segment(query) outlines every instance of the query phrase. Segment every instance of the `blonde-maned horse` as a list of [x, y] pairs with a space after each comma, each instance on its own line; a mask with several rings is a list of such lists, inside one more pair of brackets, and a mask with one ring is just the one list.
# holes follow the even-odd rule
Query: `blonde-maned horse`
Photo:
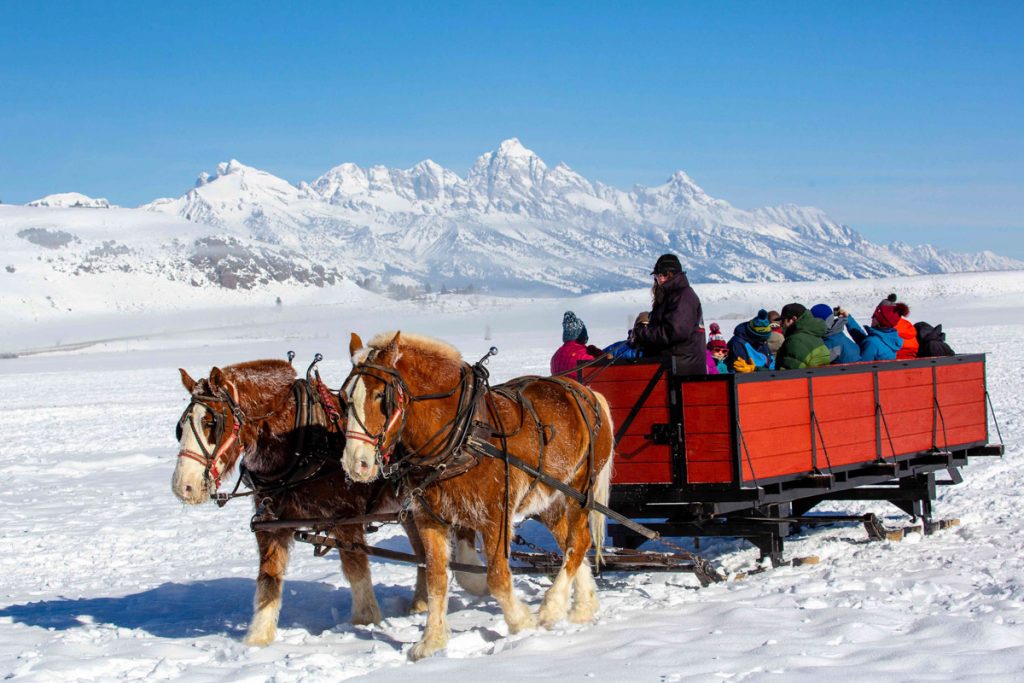
[[[596, 587], [586, 555], [592, 545], [600, 552], [604, 531], [603, 516], [591, 513], [562, 492], [500, 458], [480, 455], [476, 465], [450, 478], [446, 469], [465, 470], [473, 442], [466, 432], [489, 434], [488, 444], [606, 505], [609, 491], [614, 443], [612, 419], [605, 398], [572, 380], [560, 378], [521, 378], [489, 390], [453, 346], [424, 336], [391, 332], [376, 336], [365, 349], [359, 336], [353, 333], [349, 349], [354, 367], [344, 386], [348, 402], [348, 424], [343, 466], [355, 481], [372, 482], [382, 475], [402, 476], [414, 501], [413, 512], [426, 554], [428, 615], [424, 633], [408, 654], [414, 660], [432, 655], [447, 645], [449, 634], [446, 618], [447, 602], [448, 524], [479, 530], [483, 538], [488, 588], [500, 605], [511, 634], [540, 624], [548, 628], [566, 617], [575, 622], [590, 622], [598, 608]], [[549, 528], [563, 552], [563, 562], [535, 617], [514, 592], [509, 564], [513, 518], [537, 517]], [[399, 443], [406, 455], [394, 455]], [[403, 460], [403, 465], [390, 462], [392, 456]], [[569, 588], [574, 587], [570, 611]]]
[[[252, 503], [269, 502], [269, 509], [281, 519], [351, 518], [373, 512], [396, 512], [398, 503], [391, 488], [357, 483], [346, 477], [336, 455], [344, 446], [343, 411], [335, 396], [323, 391], [310, 402], [308, 390], [317, 390], [297, 378], [290, 363], [279, 360], [259, 360], [212, 369], [207, 378], [195, 380], [182, 368], [181, 381], [192, 398], [179, 423], [179, 452], [171, 489], [182, 502], [193, 505], [208, 502], [223, 478], [232, 472], [243, 455], [248, 481], [261, 490]], [[275, 639], [282, 599], [282, 586], [294, 537], [292, 529], [256, 530], [259, 565], [253, 616], [244, 642], [251, 645], [267, 645]], [[374, 593], [366, 553], [340, 549], [341, 568], [351, 588], [351, 621], [355, 624], [379, 623], [382, 616]], [[338, 524], [329, 533], [346, 544], [361, 545], [365, 542], [364, 525]], [[457, 549], [459, 561], [478, 564], [472, 532], [459, 531]], [[424, 572], [420, 569], [411, 611], [426, 610]], [[477, 594], [484, 594], [483, 580], [459, 572], [460, 585]], [[323, 400], [343, 418], [336, 424], [325, 415]], [[413, 548], [421, 551], [413, 524], [405, 524]]]

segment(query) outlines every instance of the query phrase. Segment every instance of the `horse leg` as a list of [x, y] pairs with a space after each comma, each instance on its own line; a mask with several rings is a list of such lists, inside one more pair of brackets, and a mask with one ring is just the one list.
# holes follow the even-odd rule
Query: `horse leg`
[[[426, 569], [421, 565], [417, 563], [416, 580], [413, 598], [408, 610], [410, 614], [424, 613], [428, 610], [427, 598]], [[414, 554], [420, 557], [424, 557], [424, 548], [416, 525], [411, 518], [407, 518], [402, 524]]]
[[[489, 526], [483, 533], [487, 568], [487, 584], [492, 596], [498, 601], [511, 634], [536, 627], [536, 620], [527, 606], [515, 595], [507, 552], [509, 545], [502, 532], [501, 522]], [[511, 519], [507, 519], [508, 529], [512, 529]]]
[[[477, 566], [484, 566], [476, 549], [476, 534], [475, 530], [462, 527], [454, 527], [455, 545], [455, 562], [462, 564]], [[484, 596], [488, 594], [486, 574], [480, 573], [454, 571], [454, 575], [457, 583], [466, 591], [475, 596]]]
[[[374, 593], [367, 553], [356, 550], [339, 550], [342, 571], [350, 586], [352, 604], [351, 611], [351, 623], [356, 625], [379, 624], [382, 619], [381, 612]], [[344, 525], [334, 528], [334, 536], [345, 546], [365, 546], [365, 536], [364, 527], [360, 525]]]
[[260, 558], [260, 564], [254, 601], [254, 612], [244, 642], [249, 645], [264, 646], [275, 640], [280, 610], [283, 579], [288, 564], [291, 533], [255, 532]]
[[576, 580], [578, 571], [591, 544], [591, 538], [587, 523], [587, 513], [577, 505], [571, 503], [564, 506], [566, 535], [562, 567], [546, 593], [537, 616], [542, 626], [549, 628], [567, 617], [569, 608], [569, 588]]
[[446, 618], [447, 604], [449, 549], [448, 528], [426, 514], [416, 514], [416, 523], [423, 546], [426, 569], [427, 596], [428, 610], [427, 621], [422, 638], [410, 649], [409, 658], [414, 661], [430, 656], [446, 647], [449, 639], [449, 631]]

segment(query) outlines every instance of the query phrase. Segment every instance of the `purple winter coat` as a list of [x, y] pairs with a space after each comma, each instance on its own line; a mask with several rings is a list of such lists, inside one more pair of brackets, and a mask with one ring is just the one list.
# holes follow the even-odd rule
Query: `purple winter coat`
[[676, 369], [683, 374], [706, 374], [706, 338], [701, 325], [703, 317], [701, 303], [696, 293], [690, 286], [685, 273], [679, 273], [662, 285], [663, 299], [653, 307], [647, 325], [639, 324], [634, 327], [634, 342], [639, 345], [645, 357], [664, 355], [676, 356]]

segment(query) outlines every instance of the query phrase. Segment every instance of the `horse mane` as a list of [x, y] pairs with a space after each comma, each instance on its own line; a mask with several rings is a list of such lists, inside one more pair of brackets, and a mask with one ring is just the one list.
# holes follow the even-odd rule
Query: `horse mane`
[[[400, 351], [407, 348], [415, 351], [420, 355], [428, 356], [435, 360], [451, 362], [457, 364], [462, 363], [462, 355], [453, 345], [438, 339], [419, 334], [402, 332], [400, 340]], [[379, 350], [386, 348], [398, 333], [394, 331], [377, 334], [368, 344], [369, 349]]]

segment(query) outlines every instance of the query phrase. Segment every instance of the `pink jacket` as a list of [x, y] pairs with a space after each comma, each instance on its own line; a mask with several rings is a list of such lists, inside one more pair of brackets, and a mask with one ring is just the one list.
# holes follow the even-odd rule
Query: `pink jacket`
[[593, 360], [593, 357], [587, 351], [586, 346], [576, 341], [570, 341], [564, 343], [554, 354], [551, 359], [550, 366], [552, 375], [570, 371], [575, 368], [578, 362]]

